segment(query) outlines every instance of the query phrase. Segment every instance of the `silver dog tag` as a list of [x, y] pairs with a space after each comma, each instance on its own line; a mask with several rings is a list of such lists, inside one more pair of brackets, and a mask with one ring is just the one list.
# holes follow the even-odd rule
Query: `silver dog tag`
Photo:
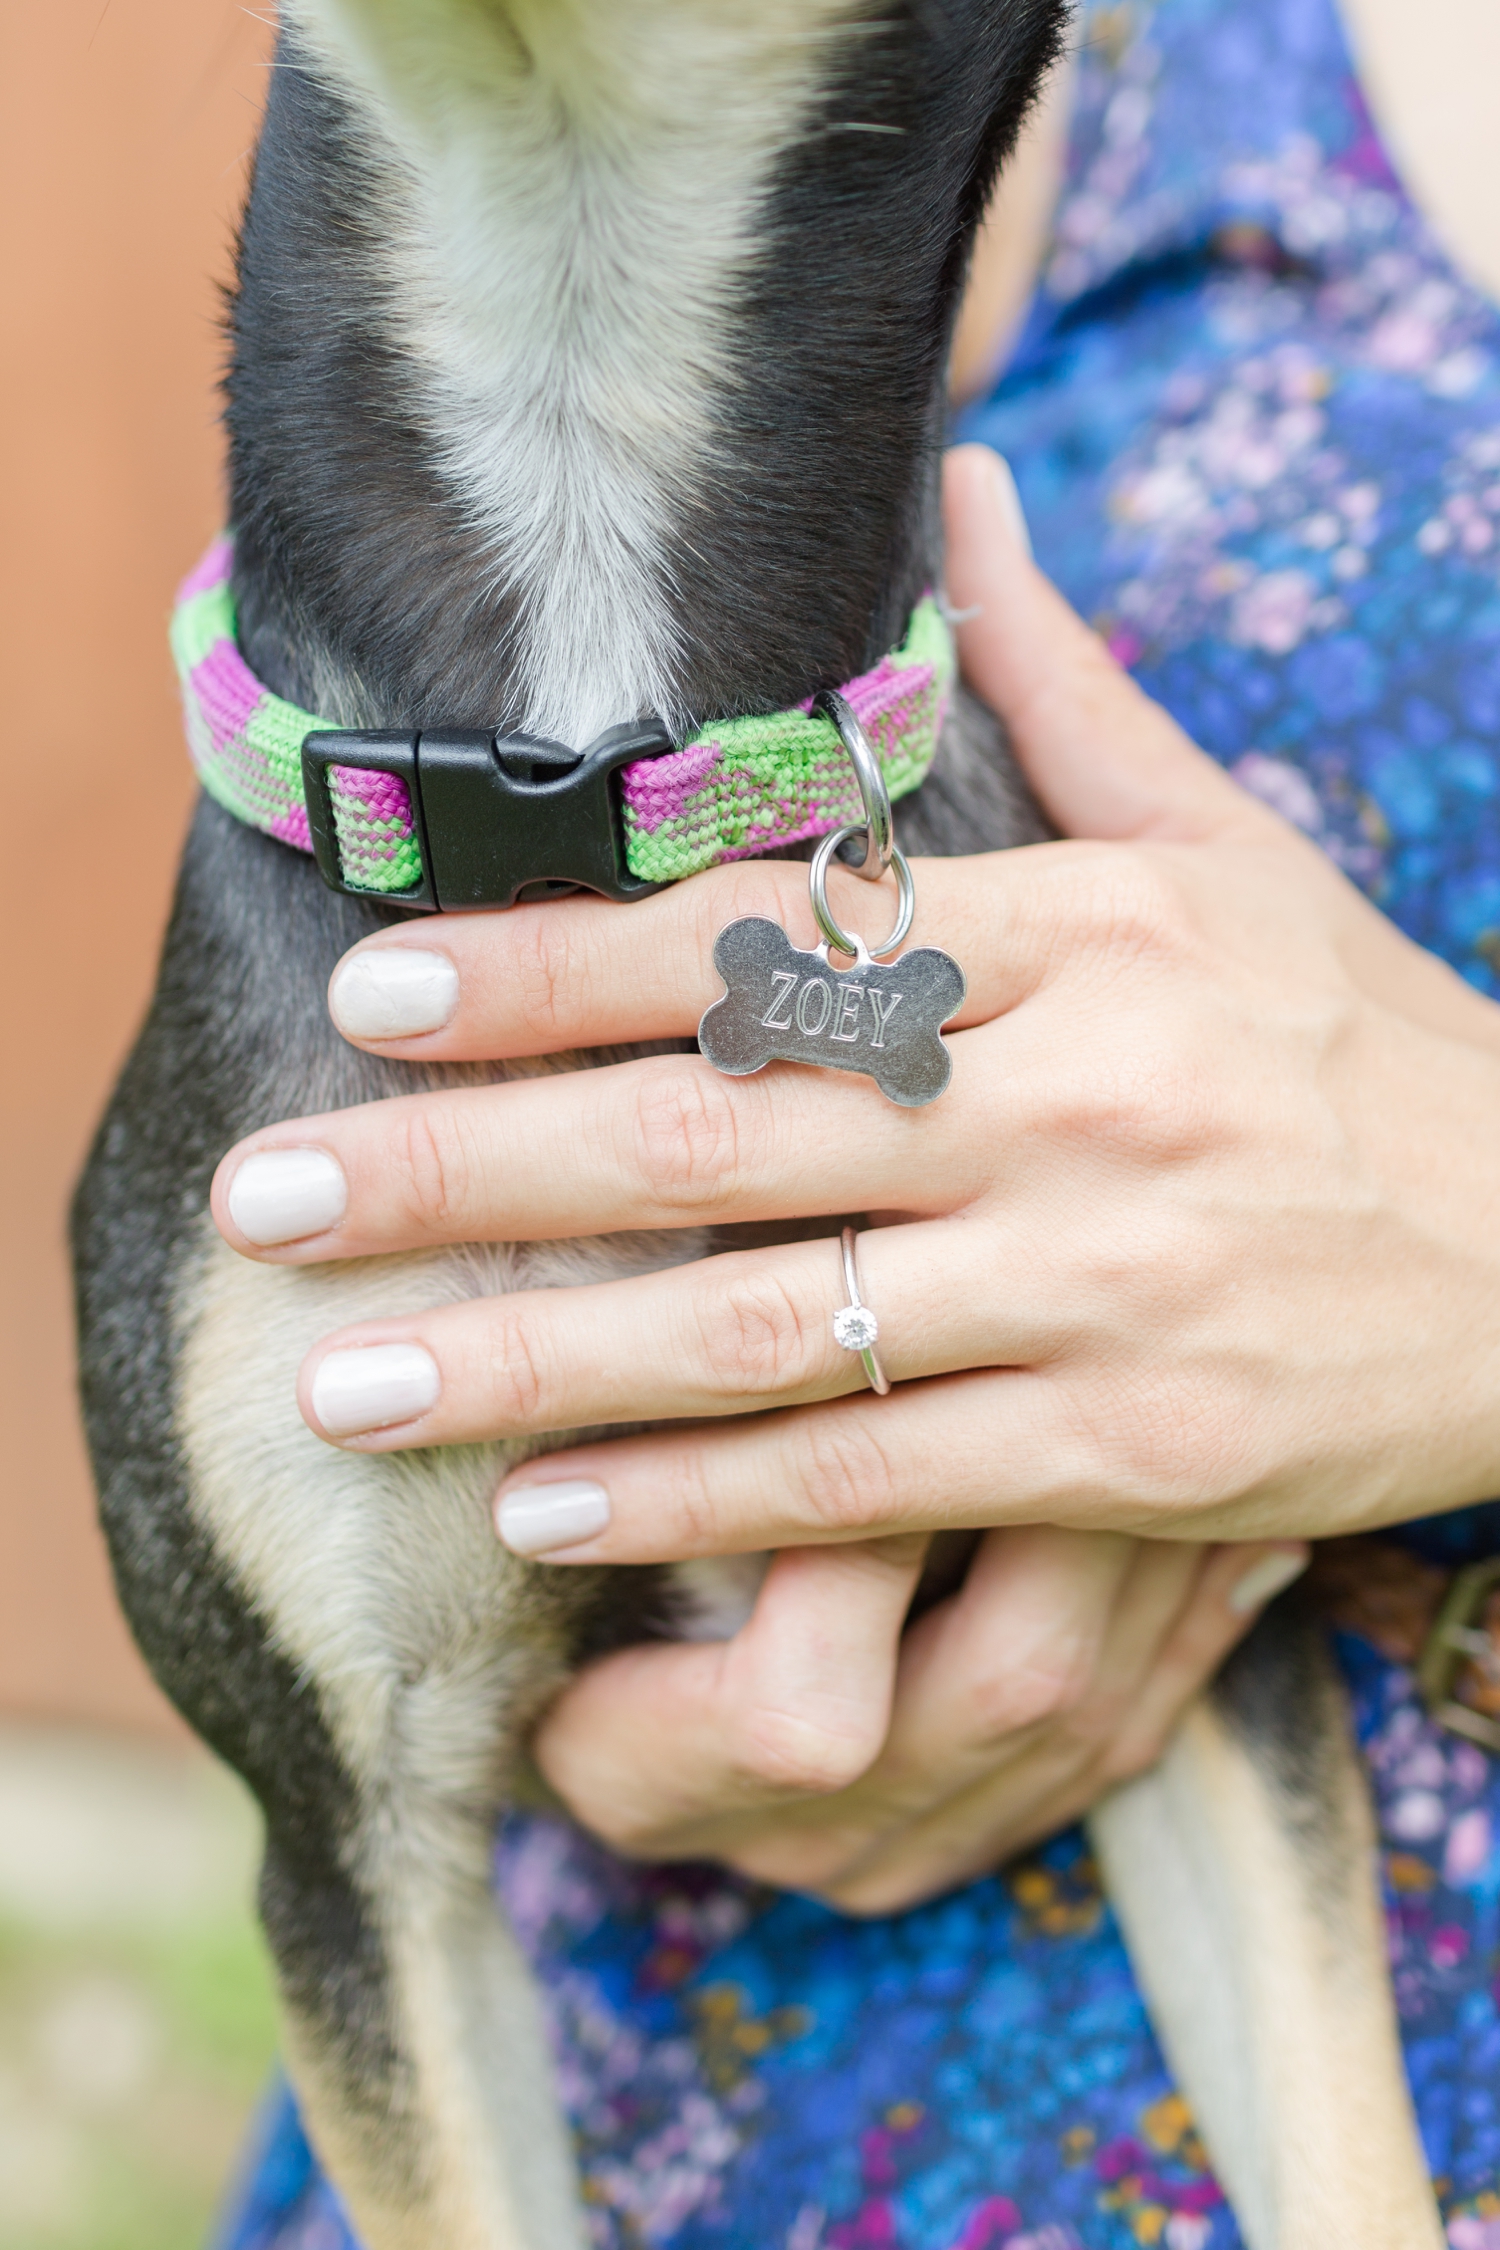
[[827, 942], [808, 952], [795, 947], [779, 923], [753, 916], [726, 925], [715, 942], [713, 959], [727, 990], [702, 1016], [697, 1037], [701, 1052], [717, 1070], [730, 1075], [749, 1075], [775, 1060], [806, 1063], [870, 1075], [889, 1099], [903, 1106], [921, 1106], [937, 1098], [949, 1084], [953, 1064], [939, 1030], [957, 1011], [967, 991], [964, 973], [953, 958], [936, 947], [919, 947], [888, 962], [875, 961], [861, 943], [851, 969], [831, 969]]

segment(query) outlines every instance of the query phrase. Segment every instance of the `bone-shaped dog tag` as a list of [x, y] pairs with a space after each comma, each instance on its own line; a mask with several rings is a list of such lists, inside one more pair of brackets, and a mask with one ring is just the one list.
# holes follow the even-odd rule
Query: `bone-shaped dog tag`
[[868, 1074], [894, 1103], [918, 1107], [938, 1097], [949, 1084], [952, 1064], [940, 1030], [962, 1004], [967, 982], [957, 962], [940, 949], [922, 946], [884, 963], [862, 951], [849, 970], [831, 969], [826, 942], [810, 952], [795, 948], [780, 924], [755, 916], [729, 923], [716, 938], [713, 959], [727, 990], [702, 1016], [698, 1034], [700, 1050], [716, 1069], [730, 1075], [749, 1075], [776, 1059]]

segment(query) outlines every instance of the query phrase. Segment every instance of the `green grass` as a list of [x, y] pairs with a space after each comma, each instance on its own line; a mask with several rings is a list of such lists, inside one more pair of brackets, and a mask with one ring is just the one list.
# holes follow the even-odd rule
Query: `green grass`
[[247, 1908], [191, 1918], [178, 1928], [92, 1930], [64, 1935], [0, 1920], [0, 2250], [202, 2250], [238, 2159], [246, 2125], [266, 2078], [276, 2042], [270, 1976], [259, 1933]]

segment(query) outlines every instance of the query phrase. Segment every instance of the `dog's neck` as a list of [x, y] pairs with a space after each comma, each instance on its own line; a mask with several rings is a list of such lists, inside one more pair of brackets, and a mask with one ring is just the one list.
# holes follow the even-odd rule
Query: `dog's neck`
[[609, 724], [655, 710], [671, 723], [785, 705], [860, 671], [895, 641], [937, 562], [935, 486], [948, 336], [975, 222], [1060, 26], [1059, 0], [427, 0], [296, 0], [280, 49], [242, 242], [229, 388], [236, 587], [246, 656], [267, 686], [342, 723], [512, 725], [580, 745]]

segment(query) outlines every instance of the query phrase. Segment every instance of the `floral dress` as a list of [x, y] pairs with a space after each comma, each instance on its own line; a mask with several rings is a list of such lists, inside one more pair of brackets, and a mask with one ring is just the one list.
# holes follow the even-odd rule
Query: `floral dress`
[[[1146, 686], [1241, 783], [1305, 829], [1408, 933], [1500, 997], [1500, 314], [1450, 263], [1397, 180], [1364, 107], [1332, 0], [1126, 0], [1086, 12], [1068, 178], [1043, 279], [1015, 360], [960, 432], [1003, 449], [1016, 471], [1040, 560]], [[617, 1861], [561, 1820], [512, 1819], [497, 1842], [496, 1881], [544, 1989], [594, 2240], [602, 2250], [1231, 2250], [1241, 2238], [1162, 2060], [1078, 1829], [1001, 1874], [906, 1915], [860, 1923], [707, 1868], [642, 1870]], [[1453, 2250], [1500, 2250], [1500, 1778], [1489, 1757], [1426, 1721], [1406, 1670], [1354, 1636], [1338, 1636], [1381, 1817], [1393, 1968], [1409, 2075]], [[220, 2250], [355, 2250], [353, 2236], [304, 2139], [290, 2095], [269, 2102]], [[1500, 1549], [1498, 1505], [1410, 1528], [1403, 1536], [1437, 1561]]]

